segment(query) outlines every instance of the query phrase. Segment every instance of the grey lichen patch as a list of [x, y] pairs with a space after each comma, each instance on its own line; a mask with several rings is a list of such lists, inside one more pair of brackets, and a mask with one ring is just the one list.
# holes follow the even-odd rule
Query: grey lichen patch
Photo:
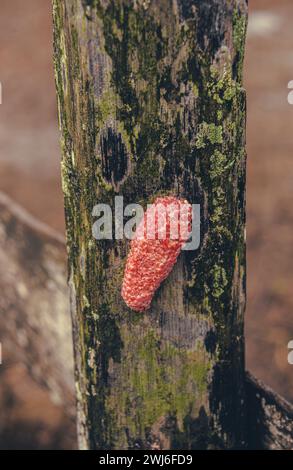
[[90, 368], [91, 369], [95, 369], [96, 365], [96, 354], [94, 350], [90, 348], [88, 352], [88, 365]]

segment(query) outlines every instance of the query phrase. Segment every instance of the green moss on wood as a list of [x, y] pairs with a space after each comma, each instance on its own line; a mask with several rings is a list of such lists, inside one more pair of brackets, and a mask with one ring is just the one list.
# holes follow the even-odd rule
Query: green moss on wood
[[135, 442], [137, 434], [147, 441], [147, 434], [166, 416], [176, 417], [177, 424], [179, 431], [183, 432], [184, 420], [187, 416], [196, 418], [203, 403], [208, 384], [208, 376], [212, 366], [201, 343], [197, 344], [192, 352], [180, 349], [168, 342], [162, 343], [160, 337], [156, 331], [151, 328], [143, 335], [130, 336], [125, 327], [122, 337], [125, 350], [130, 352], [123, 359], [120, 374], [114, 373], [121, 379], [114, 383], [107, 401], [107, 408], [113, 417], [113, 421], [118, 423], [117, 433], [121, 440], [128, 438], [128, 443]]
[[222, 126], [217, 126], [213, 123], [207, 124], [209, 123], [203, 122], [198, 127], [198, 131], [197, 133], [195, 146], [199, 149], [207, 147], [206, 146], [207, 142], [210, 142], [212, 145], [219, 144], [223, 143]]

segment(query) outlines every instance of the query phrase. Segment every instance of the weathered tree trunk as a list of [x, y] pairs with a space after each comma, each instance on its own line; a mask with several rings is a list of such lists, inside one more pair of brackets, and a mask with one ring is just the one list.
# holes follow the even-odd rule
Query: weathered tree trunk
[[[242, 71], [247, 9], [247, 0], [54, 0], [54, 36], [56, 79], [63, 150], [62, 171], [66, 218], [75, 351], [80, 447], [109, 449], [142, 448], [162, 449], [237, 448], [246, 446], [243, 319], [245, 299], [245, 93], [242, 87]], [[123, 195], [125, 203], [140, 203], [145, 205], [161, 194], [171, 194], [201, 205], [201, 245], [197, 251], [183, 252], [172, 273], [160, 289], [146, 314], [137, 314], [127, 308], [120, 295], [123, 272], [128, 246], [125, 240], [95, 242], [92, 236], [92, 209], [97, 202], [108, 203], [113, 207], [115, 195]]]
[[[73, 354], [68, 289], [66, 281], [66, 249], [63, 237], [32, 216], [0, 191], [0, 327], [0, 338], [3, 356], [0, 370], [0, 449], [33, 446], [41, 449], [50, 445], [60, 448], [75, 446], [75, 410], [73, 368]], [[47, 411], [41, 411], [42, 405]]]
[[61, 405], [68, 414], [74, 415], [73, 384], [73, 351], [70, 343], [71, 331], [69, 303], [65, 296], [67, 292], [65, 262], [66, 255], [65, 242], [61, 236], [33, 217], [0, 191], [0, 264], [2, 268], [0, 274], [0, 287], [3, 294], [0, 299], [0, 312], [2, 320], [0, 327], [0, 340], [4, 342], [3, 361], [4, 366], [10, 361], [16, 360], [24, 365], [37, 383], [43, 385], [50, 393], [52, 400]]
[[282, 450], [293, 450], [293, 406], [267, 386], [247, 372], [246, 377], [246, 393], [248, 409], [248, 445], [249, 449]]

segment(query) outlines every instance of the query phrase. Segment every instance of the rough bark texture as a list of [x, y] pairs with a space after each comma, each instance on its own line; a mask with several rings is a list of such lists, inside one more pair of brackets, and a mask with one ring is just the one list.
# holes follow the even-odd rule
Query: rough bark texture
[[246, 389], [248, 404], [248, 410], [249, 422], [248, 420], [249, 439], [248, 443], [250, 449], [277, 450], [293, 450], [293, 406], [260, 381], [258, 380], [249, 373], [247, 373], [246, 380]]
[[[246, 0], [54, 0], [54, 34], [56, 81], [63, 152], [62, 167], [65, 202], [72, 310], [74, 332], [80, 448], [122, 449], [129, 448], [189, 449], [238, 448], [246, 445], [245, 427], [243, 318], [245, 299], [245, 246], [244, 235], [245, 213], [245, 93], [242, 87], [242, 71], [247, 12]], [[149, 203], [158, 195], [174, 195], [202, 205], [200, 250], [184, 252], [169, 278], [163, 284], [146, 314], [135, 314], [126, 307], [121, 298], [120, 291], [128, 245], [125, 240], [96, 242], [92, 237], [92, 209], [97, 202], [114, 204], [114, 195], [123, 195], [125, 203]]]

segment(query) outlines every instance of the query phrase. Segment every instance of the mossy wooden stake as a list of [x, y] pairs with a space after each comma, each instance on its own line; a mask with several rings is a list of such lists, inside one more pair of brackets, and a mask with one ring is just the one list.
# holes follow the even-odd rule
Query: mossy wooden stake
[[[247, 13], [246, 0], [54, 0], [54, 52], [60, 124], [62, 136], [62, 175], [66, 217], [76, 370], [79, 440], [81, 448], [124, 449], [187, 449], [240, 448], [246, 444], [245, 423], [243, 315], [245, 300], [245, 93], [242, 87], [242, 71]], [[161, 287], [147, 313], [138, 315], [127, 308], [120, 295], [123, 272], [128, 246], [125, 240], [96, 242], [92, 236], [92, 209], [97, 202], [109, 203], [113, 208], [115, 195], [123, 195], [125, 204], [135, 202], [145, 205], [157, 196], [170, 194], [201, 204], [201, 245], [197, 251], [183, 253], [170, 276]]]

